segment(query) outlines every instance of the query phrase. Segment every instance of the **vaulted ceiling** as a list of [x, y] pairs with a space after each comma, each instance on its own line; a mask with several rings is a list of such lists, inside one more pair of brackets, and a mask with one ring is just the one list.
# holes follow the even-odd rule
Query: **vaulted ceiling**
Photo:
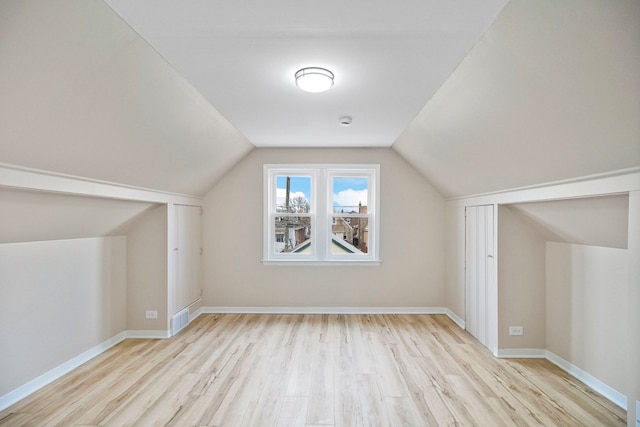
[[[409, 0], [400, 4], [380, 0], [368, 1], [307, 3], [291, 0], [269, 2], [148, 0], [32, 1], [6, 0], [0, 3], [0, 163], [39, 169], [177, 193], [201, 195], [253, 148], [260, 147], [392, 147], [449, 198], [637, 167], [640, 163], [640, 4], [637, 0], [491, 1]], [[302, 93], [293, 84], [293, 72], [304, 66], [325, 66], [336, 73], [334, 88], [323, 94]], [[353, 124], [345, 129], [336, 122], [343, 115], [353, 116]]]
[[[257, 147], [289, 146], [322, 147], [390, 146], [461, 61], [492, 22], [507, 0], [458, 0], [454, 2], [438, 0], [404, 0], [402, 7], [386, 0], [327, 0], [320, 2], [285, 0], [265, 2], [192, 0], [188, 2], [169, 0], [106, 0], [123, 19], [171, 64]], [[294, 72], [308, 66], [324, 67], [335, 73], [335, 84], [328, 92], [311, 94], [299, 90], [294, 83]], [[354, 118], [350, 128], [339, 126], [338, 118], [345, 115]]]

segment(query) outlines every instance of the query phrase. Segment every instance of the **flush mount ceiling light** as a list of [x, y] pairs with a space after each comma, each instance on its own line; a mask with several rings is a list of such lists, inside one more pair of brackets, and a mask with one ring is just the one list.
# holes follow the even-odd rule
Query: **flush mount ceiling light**
[[331, 88], [333, 85], [334, 74], [330, 71], [322, 68], [314, 67], [299, 69], [295, 74], [296, 85], [303, 91], [316, 93], [325, 91]]

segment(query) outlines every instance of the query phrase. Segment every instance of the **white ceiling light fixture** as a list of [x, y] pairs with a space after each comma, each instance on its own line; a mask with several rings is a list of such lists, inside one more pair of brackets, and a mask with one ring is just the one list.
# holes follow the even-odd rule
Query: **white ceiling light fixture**
[[295, 74], [296, 85], [303, 91], [315, 93], [323, 92], [331, 88], [334, 82], [334, 74], [330, 71], [326, 69], [317, 67], [309, 67], [298, 70]]

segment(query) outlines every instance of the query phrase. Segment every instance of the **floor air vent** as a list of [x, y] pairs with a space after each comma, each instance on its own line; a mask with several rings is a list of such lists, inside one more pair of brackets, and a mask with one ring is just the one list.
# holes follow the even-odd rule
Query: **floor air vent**
[[171, 328], [172, 336], [176, 334], [183, 329], [189, 324], [189, 311], [187, 307], [185, 309], [179, 312], [172, 317], [172, 323]]

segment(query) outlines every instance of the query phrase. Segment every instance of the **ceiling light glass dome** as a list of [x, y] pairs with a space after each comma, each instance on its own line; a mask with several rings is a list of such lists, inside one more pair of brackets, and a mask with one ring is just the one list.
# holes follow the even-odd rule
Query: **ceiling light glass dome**
[[313, 67], [309, 67], [298, 70], [295, 74], [296, 85], [303, 91], [315, 93], [323, 92], [329, 89], [333, 86], [334, 78], [334, 74], [330, 71], [323, 68]]

